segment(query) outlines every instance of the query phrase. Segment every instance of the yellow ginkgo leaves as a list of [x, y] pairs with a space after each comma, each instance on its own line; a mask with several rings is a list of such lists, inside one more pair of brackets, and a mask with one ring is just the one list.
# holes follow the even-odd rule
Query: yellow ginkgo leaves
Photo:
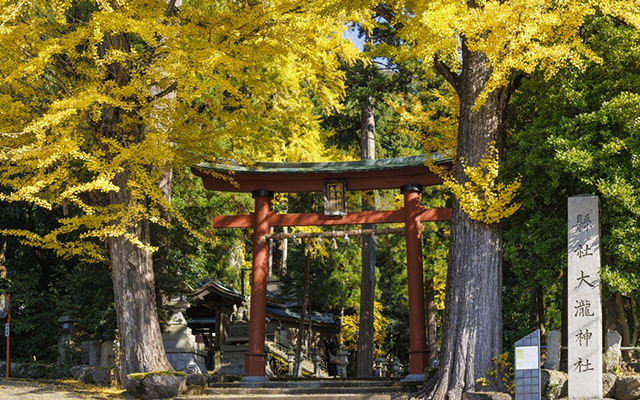
[[497, 223], [515, 213], [521, 205], [513, 201], [522, 181], [517, 177], [513, 182], [506, 184], [500, 181], [498, 175], [500, 165], [497, 149], [493, 143], [489, 145], [488, 152], [482, 157], [477, 166], [470, 166], [461, 160], [464, 172], [468, 180], [464, 182], [460, 182], [450, 175], [445, 176], [444, 184], [455, 194], [463, 211], [471, 218], [488, 224]]

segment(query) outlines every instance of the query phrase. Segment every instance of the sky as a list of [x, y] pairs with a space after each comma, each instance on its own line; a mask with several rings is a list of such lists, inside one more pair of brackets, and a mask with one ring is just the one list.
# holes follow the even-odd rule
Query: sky
[[359, 38], [358, 35], [358, 30], [352, 27], [347, 26], [343, 34], [343, 37], [350, 40], [354, 43], [355, 47], [362, 51], [364, 46], [364, 39], [363, 37]]

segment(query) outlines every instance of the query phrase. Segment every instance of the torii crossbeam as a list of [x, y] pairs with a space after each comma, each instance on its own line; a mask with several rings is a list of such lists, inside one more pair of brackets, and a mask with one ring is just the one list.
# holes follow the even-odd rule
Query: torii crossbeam
[[[257, 163], [250, 168], [231, 163], [212, 165], [204, 164], [191, 168], [194, 174], [201, 177], [205, 188], [212, 190], [236, 192], [251, 192], [255, 200], [255, 212], [249, 215], [231, 216], [213, 216], [213, 228], [228, 228], [253, 227], [253, 269], [251, 290], [250, 329], [248, 350], [245, 361], [245, 381], [265, 381], [266, 355], [264, 349], [267, 281], [268, 275], [268, 243], [260, 239], [269, 234], [269, 227], [398, 223], [405, 223], [408, 280], [410, 340], [409, 363], [410, 376], [421, 379], [424, 369], [429, 366], [429, 352], [426, 339], [421, 233], [420, 224], [426, 221], [446, 221], [451, 219], [451, 209], [426, 209], [420, 206], [420, 187], [441, 184], [443, 180], [428, 168], [424, 156], [391, 159], [328, 163]], [[318, 213], [294, 214], [275, 214], [270, 209], [270, 202], [274, 193], [321, 192], [325, 189], [325, 183], [338, 180], [342, 182], [350, 191], [400, 188], [404, 196], [404, 208], [392, 211], [366, 211], [350, 213], [342, 216], [328, 216]], [[433, 157], [435, 164], [451, 167], [451, 160]]]

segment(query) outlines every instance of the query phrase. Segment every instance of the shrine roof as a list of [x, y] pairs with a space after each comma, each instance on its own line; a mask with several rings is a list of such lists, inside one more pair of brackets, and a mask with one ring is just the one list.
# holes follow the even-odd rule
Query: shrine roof
[[199, 284], [199, 287], [192, 293], [197, 297], [202, 300], [206, 297], [211, 297], [217, 299], [216, 301], [221, 301], [223, 300], [234, 304], [242, 302], [244, 298], [240, 292], [211, 278], [207, 278]]
[[[269, 190], [275, 192], [307, 192], [322, 191], [326, 180], [335, 179], [346, 181], [348, 190], [365, 190], [398, 188], [406, 184], [411, 184], [427, 186], [442, 183], [441, 179], [426, 166], [426, 155], [408, 157], [344, 162], [282, 163], [259, 162], [250, 167], [231, 162], [214, 164], [202, 163], [191, 169], [194, 174], [201, 177], [206, 188], [212, 190], [240, 192], [250, 192], [254, 190]], [[451, 165], [451, 159], [434, 153], [431, 157], [437, 165]]]

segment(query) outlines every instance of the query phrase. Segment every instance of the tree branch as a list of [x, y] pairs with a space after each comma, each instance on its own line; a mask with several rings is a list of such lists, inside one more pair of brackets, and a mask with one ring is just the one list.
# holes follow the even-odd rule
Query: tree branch
[[375, 7], [375, 11], [379, 16], [383, 18], [397, 30], [402, 29], [404, 25], [396, 20], [396, 15], [393, 11], [389, 9], [383, 4], [380, 4]]
[[64, 92], [67, 96], [71, 97], [71, 95], [72, 95], [70, 91], [61, 79], [61, 78], [56, 75], [50, 68], [47, 68], [46, 72], [53, 78], [58, 85]]
[[446, 64], [441, 61], [436, 57], [434, 60], [434, 66], [435, 70], [449, 82], [454, 88], [458, 93], [459, 89], [459, 76], [451, 71], [451, 70]]
[[177, 88], [177, 84], [178, 83], [174, 82], [162, 91], [154, 95], [154, 97], [158, 98], [162, 98], [166, 96], [168, 94], [176, 90]]
[[165, 17], [169, 17], [173, 14], [175, 10], [175, 6], [176, 0], [169, 0], [167, 6], [167, 8], [164, 13]]

